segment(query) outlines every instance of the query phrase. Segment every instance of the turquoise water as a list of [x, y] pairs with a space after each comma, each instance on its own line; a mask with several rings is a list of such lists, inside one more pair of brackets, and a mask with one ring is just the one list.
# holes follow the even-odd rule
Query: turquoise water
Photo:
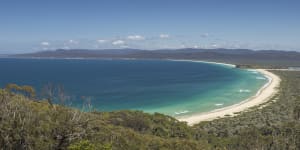
[[8, 59], [2, 58], [0, 61], [0, 86], [4, 86], [9, 83], [16, 83], [22, 85], [30, 85], [36, 88], [40, 93], [43, 86], [49, 83], [53, 85], [63, 85], [66, 93], [70, 99], [67, 101], [67, 105], [79, 108], [83, 108], [84, 101], [80, 98], [83, 96], [91, 98], [91, 103], [94, 109], [105, 111], [122, 110], [126, 109], [137, 110], [141, 110], [152, 113], [158, 112], [173, 116], [187, 115], [195, 113], [204, 112], [234, 104], [248, 98], [256, 93], [268, 80], [260, 74], [252, 71], [237, 69], [222, 65], [204, 63], [181, 61], [147, 60], [99, 60], [67, 59]]

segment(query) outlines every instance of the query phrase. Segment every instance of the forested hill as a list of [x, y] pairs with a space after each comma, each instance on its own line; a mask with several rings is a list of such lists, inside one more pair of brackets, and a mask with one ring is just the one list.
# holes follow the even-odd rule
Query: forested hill
[[300, 53], [295, 51], [262, 50], [257, 51], [246, 49], [193, 49], [177, 49], [173, 50], [169, 49], [153, 50], [126, 49], [113, 49], [97, 50], [75, 49], [68, 50], [60, 49], [52, 51], [42, 51], [34, 53], [23, 54], [11, 55], [11, 57], [41, 58], [109, 58], [113, 59], [122, 58], [149, 59], [184, 59], [201, 60], [223, 62], [231, 63], [236, 64], [265, 66], [272, 67], [274, 66], [279, 67], [287, 67], [300, 66]]

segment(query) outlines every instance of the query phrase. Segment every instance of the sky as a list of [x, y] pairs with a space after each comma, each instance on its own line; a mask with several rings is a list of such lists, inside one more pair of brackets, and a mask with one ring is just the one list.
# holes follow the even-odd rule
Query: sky
[[47, 0], [0, 0], [0, 54], [13, 53], [22, 53], [45, 50], [66, 49], [90, 49], [133, 48], [154, 50], [155, 49], [202, 48], [242, 48], [259, 50], [262, 49], [285, 50], [293, 50], [300, 51], [300, 0], [243, 0]]

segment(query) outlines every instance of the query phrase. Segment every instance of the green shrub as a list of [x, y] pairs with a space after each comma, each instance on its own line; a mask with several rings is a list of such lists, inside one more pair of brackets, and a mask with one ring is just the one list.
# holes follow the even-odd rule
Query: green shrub
[[68, 150], [96, 150], [96, 148], [94, 144], [90, 143], [90, 141], [86, 140], [82, 140], [77, 143], [71, 144], [68, 148]]

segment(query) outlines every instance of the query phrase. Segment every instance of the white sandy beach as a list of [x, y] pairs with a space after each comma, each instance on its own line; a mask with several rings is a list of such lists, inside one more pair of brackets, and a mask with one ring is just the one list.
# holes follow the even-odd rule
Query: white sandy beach
[[231, 67], [236, 67], [236, 65], [232, 64], [225, 63], [215, 62], [207, 61], [195, 60], [181, 59], [166, 59], [164, 60], [175, 61], [179, 61], [194, 62], [204, 63], [213, 64], [217, 64], [226, 66]]
[[264, 69], [254, 69], [257, 71], [265, 75], [269, 80], [257, 93], [257, 94], [237, 104], [226, 107], [219, 109], [214, 110], [209, 112], [197, 114], [189, 116], [178, 118], [177, 119], [181, 121], [185, 121], [190, 125], [192, 125], [198, 123], [202, 121], [209, 121], [220, 117], [224, 117], [227, 115], [235, 116], [234, 112], [235, 113], [240, 112], [245, 110], [249, 108], [263, 103], [269, 100], [278, 90], [277, 88], [279, 87], [281, 79], [276, 75]]

